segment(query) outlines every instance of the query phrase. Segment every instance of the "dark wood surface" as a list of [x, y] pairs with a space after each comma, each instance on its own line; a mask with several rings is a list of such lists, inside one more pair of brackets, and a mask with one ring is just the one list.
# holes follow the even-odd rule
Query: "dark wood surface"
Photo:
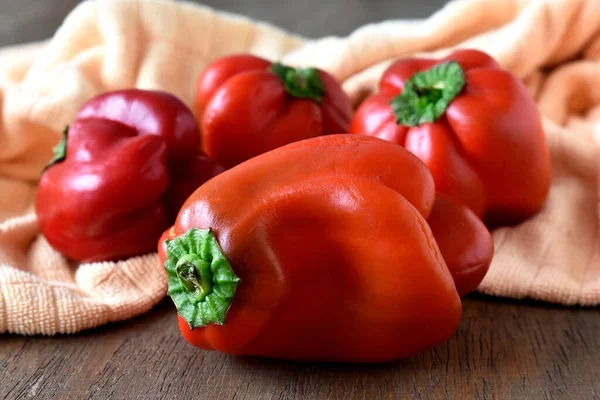
[[174, 308], [167, 299], [149, 313], [129, 321], [106, 326], [73, 336], [43, 337], [30, 338], [8, 335], [0, 337], [0, 398], [115, 399], [191, 398], [210, 399], [461, 399], [556, 399], [587, 400], [600, 398], [600, 311], [596, 309], [561, 308], [537, 303], [509, 301], [479, 296], [472, 296], [465, 300], [463, 319], [455, 335], [443, 345], [408, 359], [377, 365], [350, 365], [299, 363], [247, 357], [237, 357], [198, 350], [179, 337]]
[[[106, 326], [71, 336], [43, 337], [24, 337], [0, 334], [0, 399], [52, 398], [61, 399], [178, 399], [408, 399], [600, 399], [600, 310], [561, 307], [527, 301], [512, 301], [472, 295], [465, 300], [463, 319], [455, 335], [445, 344], [412, 358], [384, 364], [368, 366], [300, 363], [232, 356], [198, 350], [186, 344], [177, 331], [175, 312], [170, 302], [165, 300], [150, 312], [132, 320]], [[445, 0], [413, 1], [391, 0], [317, 0], [255, 1], [211, 0], [207, 4], [272, 22], [300, 34], [315, 37], [327, 34], [344, 35], [364, 23], [392, 18], [425, 17], [443, 4]], [[0, 46], [42, 39], [51, 35], [70, 8], [76, 4], [76, 0], [0, 0]]]

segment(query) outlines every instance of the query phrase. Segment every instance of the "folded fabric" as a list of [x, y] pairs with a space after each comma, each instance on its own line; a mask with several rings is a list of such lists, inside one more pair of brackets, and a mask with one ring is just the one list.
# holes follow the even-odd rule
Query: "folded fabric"
[[598, 195], [600, 124], [600, 91], [594, 89], [600, 77], [600, 8], [595, 0], [456, 0], [425, 21], [390, 21], [364, 26], [345, 38], [304, 39], [272, 26], [197, 5], [159, 0], [105, 0], [83, 2], [70, 14], [51, 41], [0, 50], [0, 236], [0, 332], [35, 334], [71, 333], [146, 312], [166, 294], [166, 279], [155, 253], [123, 261], [73, 265], [52, 249], [40, 234], [32, 208], [37, 180], [63, 130], [86, 100], [103, 91], [132, 87], [167, 90], [192, 106], [195, 78], [210, 61], [233, 52], [249, 52], [298, 66], [311, 65], [326, 69], [341, 81], [355, 105], [375, 88], [381, 73], [394, 58], [416, 54], [436, 56], [457, 47], [483, 49], [526, 83], [539, 104], [553, 162], [553, 185], [541, 213], [517, 226], [498, 228], [493, 233], [497, 253], [489, 272], [479, 289], [482, 293], [517, 298], [529, 297], [554, 303], [592, 305], [600, 303], [600, 249]]

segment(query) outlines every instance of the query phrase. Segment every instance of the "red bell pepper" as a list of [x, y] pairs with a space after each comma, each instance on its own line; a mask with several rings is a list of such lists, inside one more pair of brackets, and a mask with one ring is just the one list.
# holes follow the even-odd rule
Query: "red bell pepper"
[[177, 98], [164, 92], [137, 90], [122, 90], [99, 95], [85, 104], [71, 125], [65, 131], [63, 140], [55, 150], [55, 157], [42, 174], [36, 201], [36, 210], [41, 231], [52, 246], [68, 258], [80, 261], [116, 260], [153, 251], [161, 234], [173, 221], [182, 203], [200, 185], [223, 170], [200, 151], [199, 132], [191, 111]]
[[490, 233], [480, 219], [467, 207], [438, 194], [433, 207], [427, 219], [428, 224], [432, 232], [441, 253], [454, 281], [458, 293], [461, 297], [475, 290], [483, 279], [487, 272], [491, 263], [494, 251], [494, 244]]
[[347, 132], [352, 113], [352, 109], [349, 100], [335, 79], [326, 72], [312, 68], [295, 69], [248, 54], [239, 54], [221, 58], [210, 65], [197, 79], [196, 112], [202, 129], [203, 148], [207, 154], [226, 167], [231, 167], [248, 159], [283, 145], [296, 141], [326, 134]]
[[[170, 295], [178, 310], [180, 330], [187, 341], [201, 348], [234, 354], [320, 361], [378, 362], [410, 355], [445, 341], [456, 329], [462, 311], [459, 295], [426, 218], [436, 219], [463, 207], [434, 201], [434, 184], [430, 173], [418, 159], [401, 147], [378, 139], [354, 135], [330, 135], [290, 144], [254, 158], [227, 171], [203, 185], [187, 199], [173, 227], [166, 231], [159, 242], [159, 256], [167, 271]], [[468, 239], [475, 237], [474, 246], [485, 246], [485, 228], [478, 219], [459, 213], [449, 221], [477, 233], [457, 238], [469, 252]], [[474, 258], [452, 251], [455, 272], [467, 271], [469, 266], [460, 263], [478, 258], [486, 269], [484, 251]], [[436, 231], [441, 239], [448, 240], [455, 230], [442, 228]], [[472, 279], [460, 289], [470, 291]], [[480, 239], [478, 228], [484, 231]], [[432, 215], [432, 207], [439, 209]]]
[[382, 76], [379, 86], [380, 91], [366, 99], [357, 110], [350, 127], [350, 132], [379, 137], [402, 145], [419, 157], [429, 168], [434, 178], [437, 191], [469, 207], [477, 215], [490, 221], [508, 223], [524, 219], [535, 213], [541, 208], [549, 189], [551, 176], [550, 160], [539, 113], [533, 100], [526, 88], [515, 76], [500, 68], [492, 58], [483, 52], [472, 50], [459, 50], [440, 60], [418, 58], [402, 59], [391, 65]]

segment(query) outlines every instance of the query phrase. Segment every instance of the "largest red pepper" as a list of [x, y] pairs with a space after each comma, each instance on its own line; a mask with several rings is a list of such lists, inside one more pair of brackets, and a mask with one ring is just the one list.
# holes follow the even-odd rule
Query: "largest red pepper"
[[[459, 207], [438, 199], [436, 213], [431, 215], [434, 204], [434, 183], [426, 167], [415, 157], [401, 147], [378, 139], [353, 135], [332, 135], [298, 142], [259, 156], [225, 172], [202, 186], [186, 201], [173, 227], [165, 232], [159, 244], [159, 256], [167, 271], [170, 295], [178, 308], [180, 329], [187, 341], [202, 348], [238, 354], [310, 360], [373, 362], [389, 360], [413, 354], [446, 340], [456, 329], [461, 313], [460, 295], [473, 290], [487, 269], [492, 251], [491, 238], [480, 221]], [[431, 216], [436, 222], [436, 233], [447, 244], [453, 239], [459, 248], [441, 254], [426, 219]], [[443, 258], [447, 254], [452, 267], [450, 273]], [[444, 227], [444, 220], [457, 226]]]
[[359, 107], [351, 124], [351, 132], [374, 136], [400, 144], [418, 156], [429, 168], [434, 178], [437, 191], [468, 206], [479, 216], [483, 216], [494, 222], [513, 222], [528, 217], [540, 209], [549, 189], [551, 172], [549, 154], [544, 135], [540, 115], [532, 98], [525, 87], [515, 76], [504, 70], [487, 54], [473, 50], [459, 50], [440, 60], [417, 58], [401, 59], [390, 66], [383, 75], [379, 85], [380, 91], [366, 99]]
[[167, 93], [132, 89], [107, 93], [93, 98], [82, 107], [75, 120], [65, 132], [64, 140], [56, 149], [56, 157], [42, 175], [37, 195], [36, 208], [41, 231], [52, 246], [67, 257], [81, 261], [115, 260], [146, 253], [155, 249], [156, 241], [173, 220], [180, 206], [191, 192], [222, 169], [201, 152], [199, 132], [191, 111], [177, 98]]

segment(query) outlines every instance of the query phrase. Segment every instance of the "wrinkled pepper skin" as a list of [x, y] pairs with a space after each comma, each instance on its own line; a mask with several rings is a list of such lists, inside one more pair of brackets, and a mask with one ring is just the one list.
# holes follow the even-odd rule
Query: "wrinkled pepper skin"
[[105, 93], [92, 99], [83, 106], [65, 136], [66, 153], [58, 156], [42, 174], [36, 201], [36, 210], [41, 231], [52, 246], [66, 257], [79, 261], [94, 261], [117, 260], [153, 251], [161, 234], [174, 220], [178, 210], [188, 196], [200, 185], [223, 170], [200, 151], [199, 130], [191, 112], [181, 101], [167, 93], [132, 89]]
[[483, 279], [488, 270], [491, 263], [494, 251], [494, 244], [490, 233], [482, 221], [467, 207], [438, 194], [431, 212], [428, 217], [427, 221], [446, 264], [452, 276], [458, 293], [461, 297], [475, 290]]
[[289, 143], [326, 134], [347, 133], [352, 114], [350, 101], [333, 77], [324, 71], [310, 68], [296, 70], [249, 54], [237, 54], [222, 58], [212, 63], [198, 78], [196, 90], [196, 114], [201, 125], [204, 151], [212, 158], [229, 168], [255, 156]]
[[[222, 252], [240, 281], [228, 311], [217, 319], [219, 323], [192, 323], [183, 317], [175, 296], [183, 296], [182, 304], [193, 308], [193, 315], [210, 315], [211, 305], [222, 291], [218, 282], [212, 282], [212, 292], [201, 302], [193, 301], [194, 287], [182, 295], [183, 288], [175, 289], [180, 275], [169, 272], [169, 293], [178, 306], [180, 331], [188, 342], [201, 348], [239, 355], [251, 355], [299, 360], [357, 362], [381, 362], [411, 355], [445, 341], [456, 330], [462, 311], [460, 298], [427, 222], [435, 199], [434, 182], [427, 168], [414, 156], [400, 146], [371, 137], [354, 135], [330, 135], [290, 144], [257, 157], [227, 171], [203, 185], [187, 199], [173, 227], [163, 234], [157, 249], [163, 265], [183, 265], [183, 258], [201, 252], [207, 245], [186, 240], [185, 251], [171, 246], [196, 228], [213, 232]], [[212, 263], [213, 277], [221, 274]], [[196, 275], [200, 283], [205, 276]]]
[[[437, 191], [467, 206], [477, 215], [495, 224], [518, 222], [539, 211], [549, 190], [551, 175], [550, 159], [539, 113], [533, 100], [526, 88], [516, 77], [499, 67], [495, 60], [483, 52], [472, 50], [458, 50], [439, 60], [416, 58], [398, 60], [387, 69], [380, 80], [378, 92], [369, 97], [359, 106], [351, 123], [350, 132], [378, 137], [402, 145], [420, 158], [429, 168], [435, 181]], [[432, 108], [421, 114], [414, 112], [418, 100], [430, 104]], [[463, 79], [457, 93], [450, 93], [455, 78]], [[436, 108], [440, 109], [441, 116], [424, 115]], [[443, 69], [454, 62], [461, 68]]]

